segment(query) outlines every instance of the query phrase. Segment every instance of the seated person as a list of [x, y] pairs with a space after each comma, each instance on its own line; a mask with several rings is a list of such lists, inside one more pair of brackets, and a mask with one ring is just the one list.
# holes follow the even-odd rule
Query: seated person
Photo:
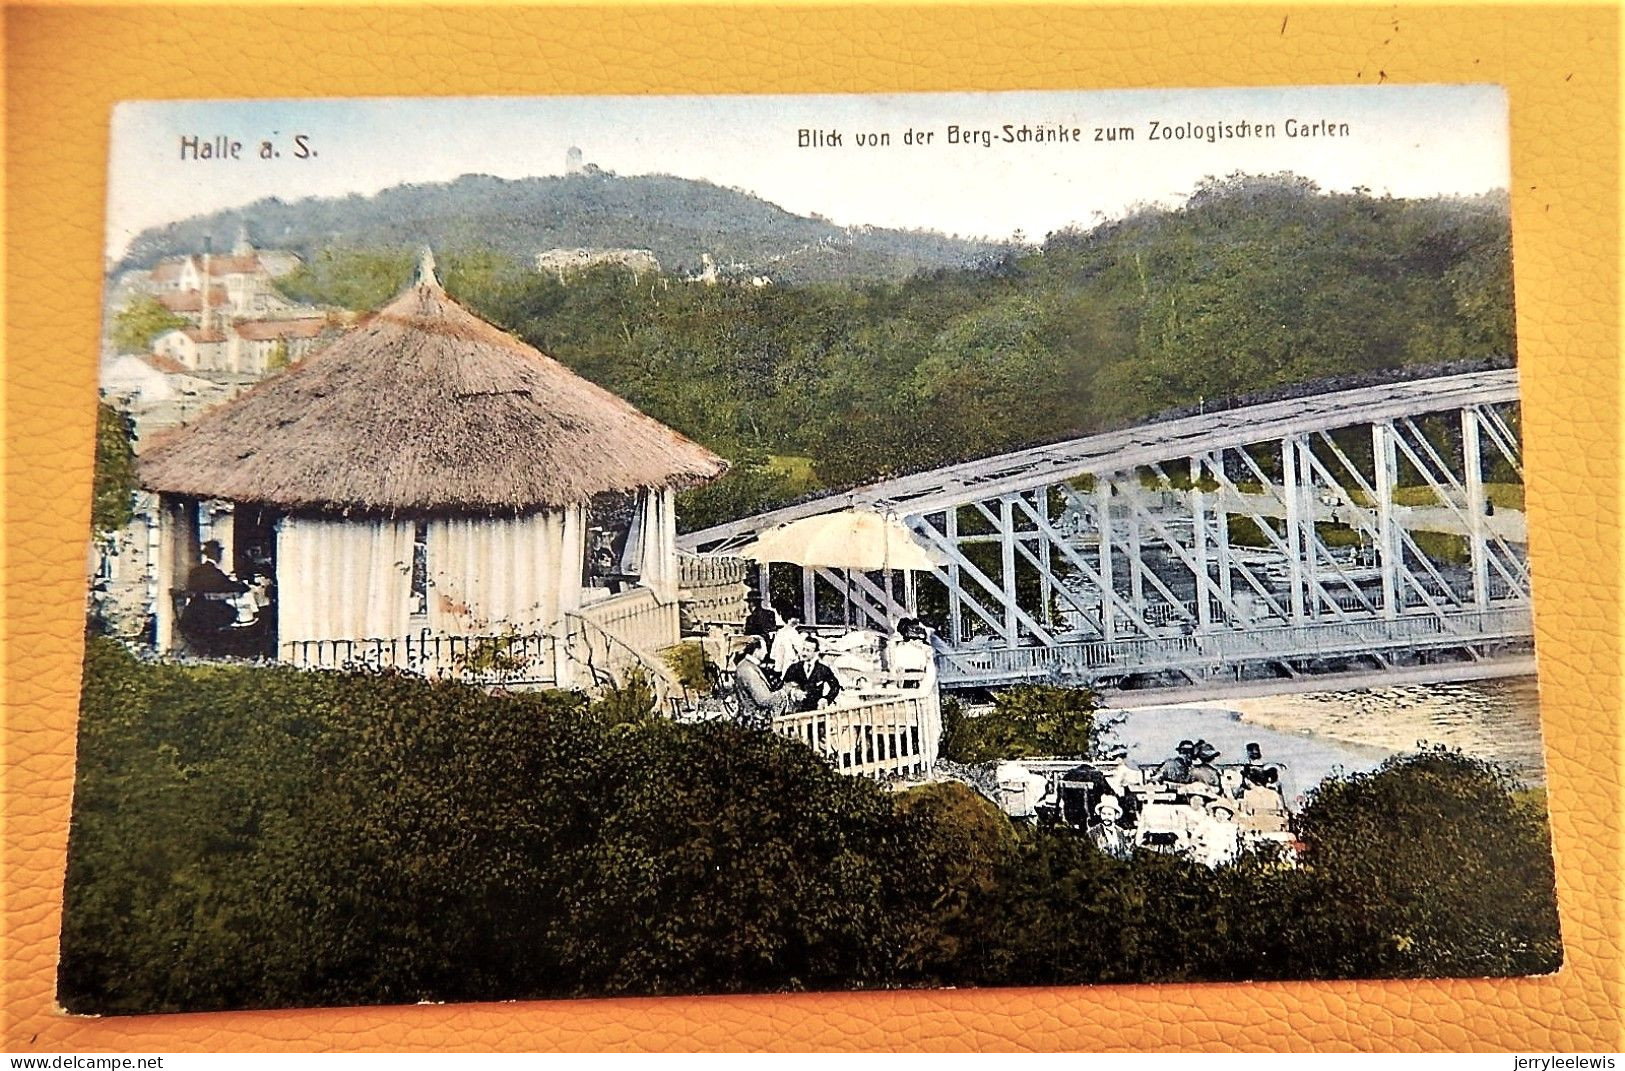
[[183, 635], [194, 636], [218, 631], [231, 625], [239, 616], [234, 599], [249, 590], [246, 584], [226, 573], [219, 565], [223, 548], [217, 540], [209, 540], [200, 547], [201, 561], [188, 571], [185, 591], [189, 596], [178, 623]]
[[1234, 804], [1224, 799], [1217, 799], [1208, 804], [1206, 817], [1192, 824], [1191, 853], [1197, 861], [1211, 867], [1233, 863], [1239, 854], [1240, 827], [1236, 824]]
[[1089, 829], [1089, 837], [1098, 850], [1118, 860], [1126, 860], [1133, 854], [1134, 846], [1132, 833], [1122, 825], [1123, 809], [1116, 796], [1108, 795], [1102, 798], [1095, 808], [1094, 815], [1096, 820]]
[[1241, 771], [1241, 776], [1247, 784], [1269, 788], [1278, 785], [1280, 780], [1280, 772], [1276, 767], [1263, 764], [1260, 744], [1252, 742], [1246, 745], [1247, 760]]
[[1190, 773], [1193, 762], [1195, 742], [1188, 740], [1181, 740], [1176, 747], [1176, 754], [1158, 766], [1150, 775], [1150, 779], [1171, 785], [1186, 784], [1191, 780]]
[[738, 705], [738, 717], [741, 724], [751, 728], [770, 729], [774, 717], [788, 712], [798, 704], [801, 697], [799, 689], [792, 687], [774, 688], [768, 680], [762, 664], [765, 652], [765, 642], [759, 637], [752, 636], [747, 640], [735, 669], [734, 692]]
[[801, 648], [799, 660], [791, 663], [784, 671], [783, 680], [785, 685], [800, 689], [803, 695], [797, 707], [801, 711], [810, 711], [833, 705], [841, 692], [842, 688], [833, 671], [821, 661], [819, 642], [816, 637], [806, 637]]
[[193, 593], [220, 594], [234, 595], [248, 591], [247, 585], [227, 573], [221, 568], [222, 546], [218, 540], [210, 540], [203, 543], [200, 549], [201, 561], [190, 569], [187, 580], [187, 590]]
[[247, 628], [257, 623], [263, 610], [271, 605], [270, 590], [273, 583], [264, 571], [256, 571], [251, 582], [246, 585], [246, 590], [233, 600], [238, 616], [231, 626], [237, 628]]
[[1222, 754], [1218, 749], [1204, 740], [1198, 739], [1193, 746], [1193, 756], [1195, 760], [1190, 767], [1187, 782], [1205, 786], [1216, 791], [1222, 790], [1222, 778], [1217, 768], [1212, 765], [1213, 760]]

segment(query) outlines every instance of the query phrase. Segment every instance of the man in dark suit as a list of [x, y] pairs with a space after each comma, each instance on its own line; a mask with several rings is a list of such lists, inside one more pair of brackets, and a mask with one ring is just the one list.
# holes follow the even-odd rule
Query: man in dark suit
[[201, 561], [189, 570], [186, 589], [198, 593], [221, 594], [239, 594], [247, 590], [247, 585], [224, 572], [220, 564], [223, 548], [219, 541], [210, 539], [201, 545]]
[[779, 618], [771, 606], [763, 604], [757, 595], [752, 594], [747, 598], [749, 611], [744, 624], [743, 633], [748, 636], [757, 636], [770, 643], [775, 632], [781, 625]]
[[201, 545], [201, 561], [189, 570], [186, 583], [188, 597], [178, 622], [179, 629], [196, 653], [209, 655], [222, 653], [213, 649], [215, 635], [230, 626], [239, 615], [231, 598], [247, 591], [248, 586], [221, 569], [222, 547], [218, 541], [210, 540]]
[[790, 664], [783, 674], [784, 683], [799, 688], [803, 695], [798, 707], [799, 711], [811, 711], [823, 706], [833, 705], [842, 689], [832, 670], [820, 660], [819, 642], [816, 636], [810, 635], [804, 638], [800, 659]]

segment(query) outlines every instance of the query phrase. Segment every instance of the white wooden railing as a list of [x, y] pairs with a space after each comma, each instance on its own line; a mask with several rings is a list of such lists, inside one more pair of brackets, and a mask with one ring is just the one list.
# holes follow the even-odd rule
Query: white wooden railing
[[279, 661], [301, 668], [340, 670], [398, 670], [433, 678], [452, 678], [485, 685], [553, 685], [558, 683], [557, 640], [553, 634], [511, 634], [476, 636], [436, 635], [426, 630], [396, 638], [283, 641], [279, 646]]
[[851, 705], [780, 715], [773, 720], [774, 732], [801, 741], [827, 757], [841, 773], [874, 777], [922, 775], [930, 769], [938, 757], [942, 732], [940, 701], [935, 688], [909, 695], [903, 693], [870, 698]]
[[635, 649], [650, 655], [677, 642], [679, 635], [677, 602], [664, 602], [650, 589], [639, 587], [584, 606], [575, 613]]
[[648, 589], [639, 588], [565, 614], [561, 623], [566, 658], [585, 678], [574, 683], [589, 688], [625, 683], [637, 674], [655, 691], [655, 707], [662, 710], [681, 687], [673, 671], [659, 654], [678, 640], [678, 604], [664, 602]]

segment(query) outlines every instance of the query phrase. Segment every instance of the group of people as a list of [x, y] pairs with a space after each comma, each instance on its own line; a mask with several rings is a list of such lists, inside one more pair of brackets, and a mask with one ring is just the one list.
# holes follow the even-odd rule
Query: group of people
[[1170, 758], [1137, 777], [1125, 762], [1124, 748], [1063, 773], [1059, 781], [1058, 816], [1083, 828], [1098, 850], [1119, 859], [1128, 859], [1139, 846], [1218, 866], [1236, 859], [1245, 843], [1289, 837], [1279, 767], [1264, 762], [1259, 744], [1248, 743], [1246, 763], [1220, 768], [1213, 763], [1223, 753], [1204, 740], [1181, 740]]
[[833, 705], [843, 689], [832, 669], [821, 660], [820, 644], [816, 636], [805, 635], [792, 652], [787, 648], [777, 652], [785, 661], [770, 656], [767, 640], [751, 634], [745, 640], [734, 667], [734, 690], [741, 722], [755, 728], [770, 728], [773, 717], [794, 711], [809, 711]]
[[790, 712], [811, 711], [835, 705], [844, 690], [843, 673], [860, 688], [867, 683], [887, 683], [906, 689], [934, 687], [935, 661], [928, 631], [918, 619], [904, 617], [890, 636], [876, 641], [878, 648], [872, 659], [837, 643], [835, 654], [842, 672], [838, 673], [817, 634], [803, 627], [797, 615], [780, 613], [753, 595], [745, 621], [743, 645], [735, 657], [733, 689], [742, 722], [760, 727], [770, 726], [773, 717]]
[[1239, 854], [1245, 837], [1286, 834], [1286, 812], [1279, 767], [1265, 763], [1258, 743], [1246, 744], [1246, 762], [1221, 769], [1213, 764], [1222, 752], [1205, 740], [1180, 740], [1173, 755], [1146, 776], [1149, 790], [1166, 798], [1151, 816], [1159, 846], [1214, 867], [1233, 861]]

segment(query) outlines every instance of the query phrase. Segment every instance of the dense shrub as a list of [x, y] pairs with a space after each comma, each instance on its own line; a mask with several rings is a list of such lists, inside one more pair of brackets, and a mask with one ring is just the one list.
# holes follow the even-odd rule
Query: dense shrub
[[1561, 962], [1561, 941], [1553, 892], [1555, 879], [1546, 814], [1538, 799], [1522, 796], [1508, 775], [1487, 763], [1446, 750], [1388, 760], [1377, 772], [1325, 781], [1314, 793], [1299, 822], [1313, 898], [1304, 901], [1292, 943], [1318, 952], [1293, 967], [1299, 975], [1334, 977], [1492, 976], [1556, 970]]
[[892, 980], [901, 895], [895, 861], [905, 852], [889, 798], [871, 783], [838, 775], [800, 745], [728, 726], [684, 727], [651, 719], [636, 722], [558, 692], [493, 698], [466, 686], [395, 676], [317, 674], [279, 669], [141, 664], [113, 642], [92, 639], [87, 656], [61, 974], [62, 1002], [74, 1011], [115, 1012], [638, 992], [844, 987]]
[[968, 713], [955, 699], [944, 702], [943, 757], [956, 762], [971, 764], [1023, 756], [1065, 756], [1086, 757], [1092, 753], [1099, 734], [1094, 715], [1099, 706], [1097, 697], [1087, 689], [1034, 685], [1003, 689], [994, 698], [991, 708], [976, 714]]
[[[760, 991], [918, 985], [1056, 984], [1210, 979], [1514, 974], [1554, 970], [1560, 959], [1551, 859], [1540, 802], [1485, 764], [1442, 752], [1391, 761], [1376, 773], [1323, 783], [1300, 818], [1305, 862], [1295, 868], [1257, 857], [1217, 870], [1149, 852], [1116, 862], [1074, 831], [1015, 827], [970, 789], [944, 783], [893, 795], [867, 780], [840, 775], [800, 744], [728, 725], [684, 726], [648, 716], [628, 695], [596, 703], [563, 692], [492, 696], [470, 687], [409, 677], [139, 662], [115, 642], [92, 638], [88, 645], [65, 906], [60, 998], [71, 1011], [104, 1013], [636, 993]], [[1085, 743], [1086, 698], [1034, 688], [1006, 710], [1069, 710], [1069, 747]]]

